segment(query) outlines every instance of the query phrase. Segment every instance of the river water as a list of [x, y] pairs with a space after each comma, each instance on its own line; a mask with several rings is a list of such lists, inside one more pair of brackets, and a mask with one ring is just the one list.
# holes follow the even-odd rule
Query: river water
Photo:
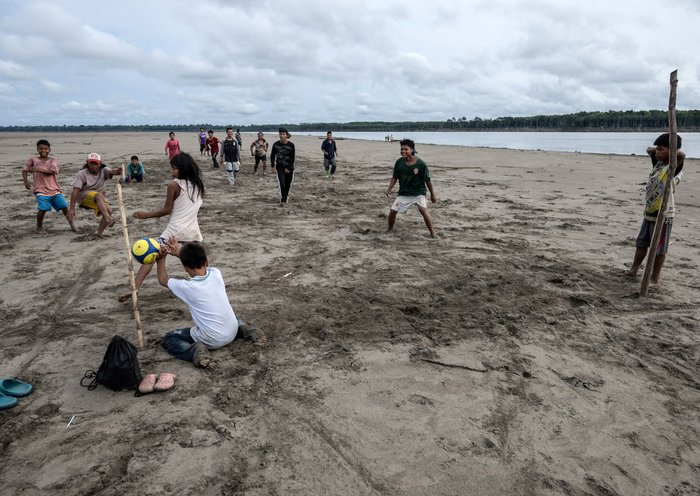
[[[636, 132], [465, 132], [343, 132], [334, 132], [335, 138], [376, 140], [383, 141], [387, 135], [393, 135], [394, 139], [410, 138], [418, 144], [432, 144], [515, 149], [594, 153], [626, 155], [644, 155], [648, 146], [651, 146], [660, 133]], [[700, 158], [700, 133], [678, 133], [682, 138], [682, 148], [688, 158]], [[298, 134], [313, 136], [325, 136], [325, 132], [309, 132], [297, 131]]]

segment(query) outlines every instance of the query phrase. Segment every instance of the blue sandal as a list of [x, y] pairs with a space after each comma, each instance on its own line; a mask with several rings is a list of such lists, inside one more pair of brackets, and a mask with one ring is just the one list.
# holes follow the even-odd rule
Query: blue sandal
[[14, 407], [18, 402], [17, 398], [5, 395], [5, 394], [0, 393], [0, 410], [5, 410]]
[[[16, 379], [10, 378], [8, 379], [0, 379], [0, 394], [7, 396], [18, 397], [23, 397], [29, 395], [33, 389], [31, 385], [23, 381]], [[15, 405], [13, 403], [10, 407]]]

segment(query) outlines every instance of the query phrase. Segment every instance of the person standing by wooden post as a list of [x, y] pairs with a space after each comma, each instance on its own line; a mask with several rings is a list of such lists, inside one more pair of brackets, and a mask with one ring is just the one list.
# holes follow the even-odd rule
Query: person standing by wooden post
[[649, 176], [646, 191], [645, 216], [636, 244], [636, 249], [632, 267], [625, 273], [628, 277], [636, 278], [637, 273], [648, 251], [649, 255], [640, 293], [641, 296], [646, 296], [649, 286], [658, 286], [660, 273], [663, 266], [670, 241], [672, 222], [675, 212], [675, 204], [673, 195], [676, 184], [680, 182], [682, 175], [682, 165], [685, 154], [677, 148], [681, 148], [681, 137], [676, 135], [675, 110], [675, 98], [676, 72], [671, 74], [671, 95], [669, 107], [669, 125], [671, 132], [662, 134], [647, 151], [652, 160], [653, 168]]

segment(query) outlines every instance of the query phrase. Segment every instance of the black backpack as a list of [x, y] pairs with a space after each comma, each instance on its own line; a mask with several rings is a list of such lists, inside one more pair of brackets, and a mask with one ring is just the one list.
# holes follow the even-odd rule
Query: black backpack
[[[105, 386], [113, 390], [118, 391], [124, 389], [136, 390], [141, 382], [142, 378], [137, 356], [138, 350], [131, 342], [119, 336], [115, 335], [110, 342], [101, 364], [96, 375], [93, 370], [87, 371], [81, 381], [81, 385], [85, 386], [90, 390], [94, 390], [98, 384]], [[88, 384], [83, 384], [85, 379], [94, 379]]]

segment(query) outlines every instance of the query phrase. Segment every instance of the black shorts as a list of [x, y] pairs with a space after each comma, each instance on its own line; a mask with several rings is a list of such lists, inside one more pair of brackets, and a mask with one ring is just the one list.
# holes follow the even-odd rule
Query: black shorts
[[[656, 222], [651, 221], [644, 219], [638, 236], [636, 242], [636, 248], [648, 248], [651, 244]], [[670, 241], [673, 218], [665, 219], [665, 221], [657, 249], [657, 255], [665, 255], [668, 251]]]

